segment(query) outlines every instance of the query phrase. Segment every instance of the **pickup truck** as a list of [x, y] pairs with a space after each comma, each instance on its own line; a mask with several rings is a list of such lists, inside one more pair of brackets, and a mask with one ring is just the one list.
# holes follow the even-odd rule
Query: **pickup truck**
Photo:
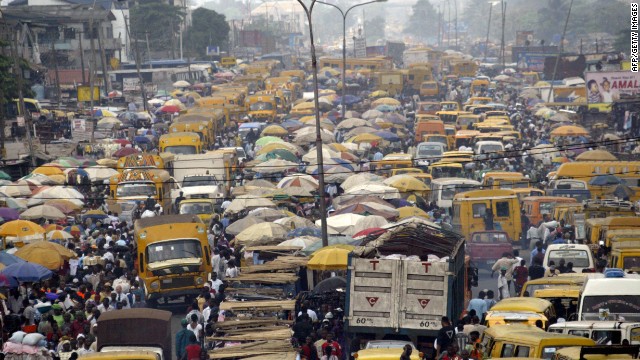
[[513, 251], [513, 247], [510, 239], [507, 233], [502, 231], [482, 231], [480, 232], [473, 232], [467, 244], [467, 252], [471, 259], [478, 267], [491, 268], [496, 261], [501, 258], [503, 253], [507, 252], [512, 253]]

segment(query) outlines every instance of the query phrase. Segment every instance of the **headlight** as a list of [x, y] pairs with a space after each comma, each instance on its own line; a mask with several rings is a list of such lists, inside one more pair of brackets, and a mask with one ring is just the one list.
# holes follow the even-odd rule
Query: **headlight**
[[159, 290], [160, 286], [160, 285], [159, 281], [153, 281], [150, 285], [150, 289], [153, 290]]
[[201, 277], [196, 277], [196, 283], [197, 285], [201, 285], [204, 284], [204, 279]]

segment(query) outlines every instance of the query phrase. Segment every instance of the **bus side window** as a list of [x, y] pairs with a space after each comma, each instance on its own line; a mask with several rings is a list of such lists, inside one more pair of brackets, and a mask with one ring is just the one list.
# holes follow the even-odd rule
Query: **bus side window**
[[499, 217], [508, 217], [510, 216], [509, 203], [505, 201], [503, 202], [497, 202], [495, 206], [496, 210], [496, 216]]
[[518, 346], [516, 350], [515, 358], [516, 357], [517, 357], [529, 358], [530, 348], [526, 346]]
[[485, 203], [475, 203], [477, 204], [472, 204], [472, 209], [473, 217], [476, 218], [480, 218], [484, 217], [486, 210], [487, 207]]
[[503, 358], [508, 357], [512, 357], [514, 352], [515, 345], [513, 344], [504, 344], [501, 351], [500, 357]]

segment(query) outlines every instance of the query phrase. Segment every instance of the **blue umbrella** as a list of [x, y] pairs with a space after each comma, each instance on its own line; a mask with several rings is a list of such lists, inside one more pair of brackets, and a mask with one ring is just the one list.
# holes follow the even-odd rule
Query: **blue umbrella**
[[413, 204], [408, 201], [404, 199], [390, 199], [392, 200], [388, 200], [388, 202], [397, 208], [408, 206], [413, 206]]
[[26, 261], [12, 254], [2, 251], [4, 252], [0, 252], [0, 263], [6, 266], [7, 266], [18, 263], [25, 263]]
[[346, 168], [352, 171], [354, 171], [354, 169], [351, 163], [351, 162], [348, 161], [341, 158], [331, 158], [331, 159], [341, 166]]
[[0, 208], [0, 217], [1, 217], [6, 221], [10, 221], [19, 219], [19, 217], [20, 213], [15, 209], [10, 208], [6, 207], [2, 207], [4, 208]]
[[391, 112], [395, 110], [395, 107], [388, 105], [380, 105], [376, 107], [376, 110], [383, 112]]
[[321, 237], [321, 231], [319, 228], [309, 227], [301, 227], [303, 228], [298, 228], [291, 231], [287, 234], [287, 237], [292, 238], [303, 236]]
[[390, 142], [395, 142], [400, 141], [400, 138], [395, 134], [389, 131], [379, 131], [374, 133], [375, 135], [379, 136], [385, 140], [389, 141]]
[[624, 184], [623, 180], [615, 176], [606, 174], [608, 175], [599, 175], [594, 177], [589, 181], [589, 185], [598, 186], [610, 186], [615, 185]]
[[11, 284], [11, 279], [21, 282], [35, 282], [45, 280], [51, 278], [53, 274], [51, 271], [43, 266], [34, 263], [25, 262], [9, 265], [0, 271], [0, 275], [6, 277]]
[[[344, 103], [347, 105], [352, 105], [361, 102], [362, 100], [360, 97], [352, 95], [346, 95], [344, 99]], [[335, 104], [333, 105], [338, 105], [342, 103], [341, 101], [341, 97], [338, 97], [333, 103]]]

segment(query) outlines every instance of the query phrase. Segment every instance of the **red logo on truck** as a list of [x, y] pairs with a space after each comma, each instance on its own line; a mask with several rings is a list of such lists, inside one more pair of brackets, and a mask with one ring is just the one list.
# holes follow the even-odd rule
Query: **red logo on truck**
[[421, 307], [422, 307], [424, 310], [430, 301], [430, 299], [418, 299], [419, 302]]
[[379, 298], [377, 297], [366, 297], [367, 300], [371, 307], [373, 307], [377, 302]]

